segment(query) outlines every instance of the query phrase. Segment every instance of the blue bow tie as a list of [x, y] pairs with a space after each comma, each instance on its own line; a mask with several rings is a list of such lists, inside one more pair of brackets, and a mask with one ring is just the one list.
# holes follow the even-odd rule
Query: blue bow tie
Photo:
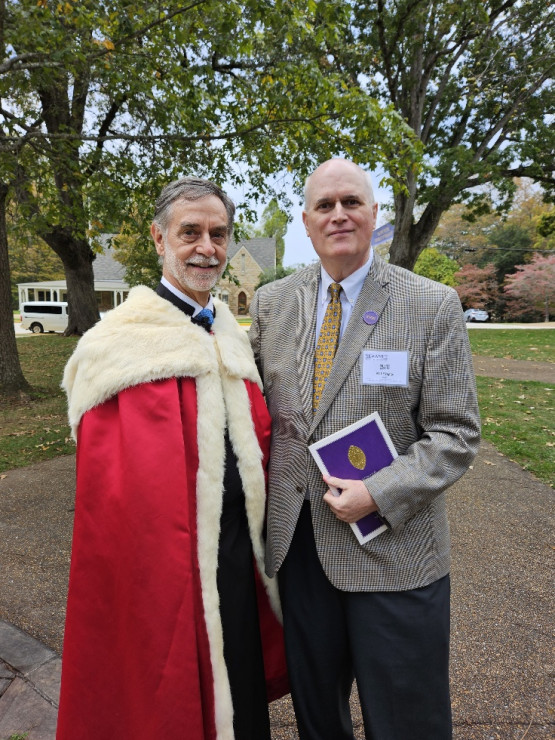
[[214, 314], [208, 309], [204, 308], [197, 314], [192, 318], [193, 323], [197, 324], [203, 327], [206, 331], [210, 332], [211, 328], [214, 318]]

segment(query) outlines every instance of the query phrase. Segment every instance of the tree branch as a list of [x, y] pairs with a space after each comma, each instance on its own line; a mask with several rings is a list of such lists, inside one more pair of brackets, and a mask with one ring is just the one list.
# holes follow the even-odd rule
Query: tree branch
[[[58, 68], [65, 68], [65, 62], [53, 60], [50, 52], [38, 52], [34, 51], [16, 55], [7, 59], [0, 64], [0, 75], [10, 72], [25, 71], [33, 69]], [[127, 34], [116, 40], [113, 40], [114, 46], [124, 45], [130, 41], [136, 40], [144, 36], [150, 31], [166, 23], [175, 17], [206, 3], [208, 0], [198, 0], [183, 7], [178, 8], [132, 33]], [[88, 58], [88, 63], [114, 53], [114, 49], [95, 47], [95, 51]]]
[[95, 151], [88, 166], [85, 168], [85, 177], [88, 178], [97, 170], [101, 160], [101, 156], [108, 132], [118, 112], [127, 99], [127, 96], [123, 96], [119, 101], [113, 101], [111, 106], [106, 115], [99, 129], [97, 144]]
[[[278, 126], [299, 123], [311, 124], [324, 119], [331, 120], [337, 120], [341, 114], [325, 112], [309, 117], [293, 117], [279, 118], [259, 122], [242, 130], [238, 130], [227, 133], [210, 134], [202, 134], [187, 136], [180, 134], [131, 134], [121, 133], [89, 136], [69, 133], [55, 133], [35, 132], [29, 136], [33, 138], [40, 138], [51, 141], [101, 142], [114, 141], [123, 141], [149, 143], [154, 143], [164, 141], [191, 143], [192, 142], [210, 142], [225, 141], [235, 138], [245, 137], [265, 129], [272, 129]], [[5, 141], [16, 140], [6, 136]]]
[[503, 175], [508, 178], [512, 178], [529, 177], [534, 179], [534, 181], [540, 182], [546, 185], [555, 186], [555, 176], [552, 174], [539, 175], [537, 169], [535, 169], [531, 166], [522, 165], [517, 167], [502, 170]]
[[63, 63], [54, 61], [49, 53], [30, 52], [10, 57], [0, 64], [0, 75], [4, 74], [11, 71], [17, 72], [32, 69], [41, 68], [60, 67]]
[[551, 70], [546, 70], [538, 79], [534, 85], [516, 97], [512, 105], [507, 108], [504, 114], [490, 130], [486, 132], [482, 143], [475, 151], [474, 161], [478, 161], [483, 158], [484, 154], [493, 138], [504, 128], [511, 119], [543, 84], [547, 80], [551, 78]]

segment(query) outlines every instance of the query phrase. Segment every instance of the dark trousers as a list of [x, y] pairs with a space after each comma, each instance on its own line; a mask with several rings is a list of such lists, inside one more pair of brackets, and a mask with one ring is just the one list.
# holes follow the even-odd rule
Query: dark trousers
[[224, 645], [224, 655], [231, 691], [234, 713], [233, 724], [235, 740], [270, 740], [270, 727], [254, 573], [254, 561], [245, 507], [245, 499], [231, 446], [226, 435], [226, 461], [223, 508], [220, 524], [220, 536], [217, 578]]
[[447, 740], [452, 737], [448, 666], [449, 656], [450, 584], [447, 576], [425, 587], [403, 592], [343, 592], [331, 585], [323, 571], [316, 552], [309, 504], [305, 501], [289, 552], [279, 573], [286, 649], [292, 696], [301, 740], [353, 740], [353, 730], [348, 701], [353, 681], [356, 677], [367, 740]]

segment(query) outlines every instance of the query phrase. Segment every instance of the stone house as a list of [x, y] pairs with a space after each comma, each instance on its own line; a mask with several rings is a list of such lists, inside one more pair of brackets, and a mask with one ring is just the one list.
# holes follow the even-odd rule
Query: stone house
[[227, 279], [221, 279], [214, 292], [217, 297], [227, 303], [232, 313], [237, 316], [246, 316], [257, 284], [261, 273], [267, 269], [276, 267], [276, 247], [274, 238], [255, 238], [237, 243], [231, 243], [228, 248], [228, 260], [234, 277], [239, 281], [239, 286]]

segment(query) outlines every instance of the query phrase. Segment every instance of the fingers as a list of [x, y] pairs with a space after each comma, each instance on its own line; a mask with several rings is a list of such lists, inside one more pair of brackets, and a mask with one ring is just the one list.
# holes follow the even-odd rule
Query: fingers
[[347, 480], [338, 478], [337, 477], [329, 476], [324, 474], [323, 477], [324, 482], [329, 486], [342, 490], [346, 487]]
[[341, 489], [341, 495], [337, 495], [330, 489], [324, 495], [323, 499], [337, 518], [348, 523], [352, 523], [372, 512], [378, 510], [373, 498], [362, 481], [341, 479], [329, 476], [324, 476], [324, 480], [329, 485]]

